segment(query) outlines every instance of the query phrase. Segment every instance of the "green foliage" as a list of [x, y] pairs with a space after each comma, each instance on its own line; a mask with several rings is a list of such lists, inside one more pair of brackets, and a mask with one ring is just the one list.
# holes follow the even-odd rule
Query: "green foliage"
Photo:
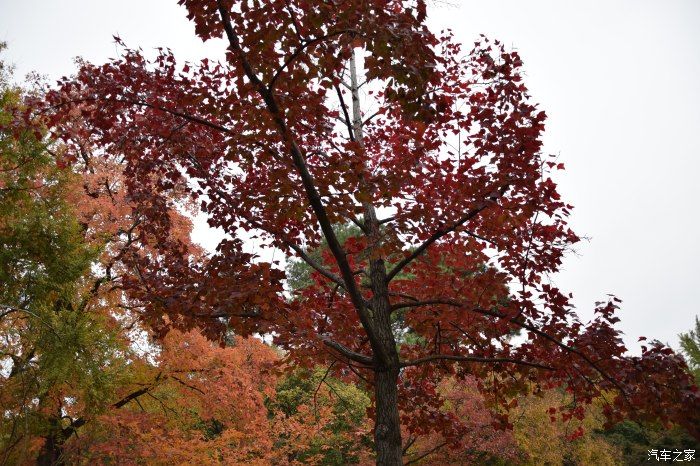
[[[288, 287], [292, 292], [304, 289], [312, 284], [311, 274], [313, 270], [308, 264], [301, 259], [294, 258], [289, 261], [286, 269], [287, 283]], [[347, 239], [361, 236], [361, 232], [359, 228], [353, 224], [338, 224], [333, 228], [340, 244], [344, 244]], [[327, 243], [325, 238], [319, 247], [306, 251], [311, 258], [322, 264], [322, 252], [328, 249]]]
[[69, 199], [70, 191], [79, 187], [76, 175], [69, 169], [59, 167], [48, 149], [49, 143], [40, 127], [18, 122], [14, 114], [23, 110], [22, 89], [10, 87], [8, 66], [0, 65], [0, 207], [0, 360], [2, 371], [0, 378], [0, 407], [5, 414], [0, 421], [0, 450], [10, 454], [9, 445], [19, 452], [32, 436], [48, 435], [64, 425], [58, 420], [66, 412], [78, 407], [82, 413], [93, 412], [104, 405], [125, 366], [124, 350], [111, 323], [111, 316], [90, 309], [86, 297], [95, 282], [92, 272], [99, 250], [85, 241], [83, 228]]
[[700, 385], [700, 321], [696, 315], [695, 322], [695, 328], [686, 333], [683, 333], [679, 335], [682, 352], [685, 356], [688, 365], [695, 378], [697, 386]]
[[70, 295], [74, 286], [88, 271], [97, 251], [84, 243], [82, 229], [66, 197], [75, 180], [75, 175], [68, 170], [60, 169], [48, 151], [44, 136], [38, 128], [28, 127], [16, 127], [12, 124], [13, 112], [22, 108], [20, 89], [6, 87], [0, 90], [0, 282], [4, 283], [0, 291], [0, 303], [21, 308], [38, 308], [64, 294]]
[[[289, 417], [297, 413], [300, 406], [312, 406], [314, 412], [318, 412], [325, 406], [330, 406], [332, 414], [331, 420], [323, 431], [312, 443], [311, 448], [301, 453], [297, 459], [303, 463], [305, 458], [321, 456], [320, 465], [334, 465], [357, 464], [359, 460], [358, 444], [354, 439], [356, 432], [362, 428], [370, 402], [369, 396], [355, 385], [343, 382], [328, 375], [326, 369], [318, 368], [312, 371], [298, 370], [291, 373], [278, 384], [274, 401], [267, 404], [271, 413], [280, 412]], [[368, 433], [360, 444], [365, 447], [369, 446], [370, 439]]]
[[648, 450], [653, 449], [664, 449], [673, 451], [690, 449], [700, 452], [700, 443], [687, 433], [682, 427], [676, 426], [666, 428], [659, 424], [641, 424], [631, 421], [623, 421], [608, 431], [604, 432], [607, 441], [619, 448], [624, 464], [629, 466], [644, 464], [648, 461]]

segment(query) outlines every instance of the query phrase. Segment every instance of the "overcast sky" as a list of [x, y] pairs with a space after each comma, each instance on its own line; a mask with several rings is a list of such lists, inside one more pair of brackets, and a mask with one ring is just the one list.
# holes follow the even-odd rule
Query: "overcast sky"
[[[576, 207], [571, 221], [576, 232], [591, 239], [578, 247], [580, 255], [568, 258], [555, 282], [563, 289], [573, 292], [580, 314], [589, 319], [594, 303], [612, 292], [623, 299], [621, 327], [629, 347], [637, 352], [637, 336], [644, 335], [677, 346], [677, 334], [690, 328], [700, 309], [695, 297], [700, 288], [700, 181], [700, 0], [663, 0], [593, 1], [453, 0], [430, 11], [430, 21], [435, 29], [452, 28], [459, 39], [469, 45], [482, 33], [518, 50], [524, 60], [530, 91], [549, 116], [545, 144], [546, 152], [559, 154], [568, 169], [557, 178], [565, 199]], [[0, 40], [10, 43], [4, 60], [15, 63], [19, 77], [34, 69], [52, 79], [74, 72], [73, 57], [81, 56], [98, 64], [117, 54], [112, 37], [116, 33], [130, 46], [146, 49], [167, 45], [182, 59], [221, 58], [225, 47], [222, 42], [200, 43], [176, 0], [0, 0]]]

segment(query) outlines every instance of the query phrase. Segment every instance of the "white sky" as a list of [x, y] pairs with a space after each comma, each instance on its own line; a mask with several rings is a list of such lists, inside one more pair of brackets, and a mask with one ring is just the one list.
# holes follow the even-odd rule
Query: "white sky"
[[[694, 316], [700, 313], [695, 294], [700, 290], [700, 209], [696, 203], [700, 196], [700, 0], [588, 0], [584, 1], [452, 0], [453, 6], [441, 6], [429, 12], [434, 29], [453, 28], [458, 39], [469, 45], [482, 33], [517, 49], [524, 60], [528, 87], [549, 117], [545, 142], [547, 153], [559, 153], [568, 170], [558, 178], [564, 198], [576, 207], [571, 222], [578, 233], [592, 239], [578, 247], [581, 257], [570, 256], [556, 282], [562, 289], [573, 292], [580, 313], [587, 320], [594, 302], [613, 292], [623, 299], [622, 326], [629, 347], [637, 352], [637, 336], [644, 335], [677, 346], [677, 334], [692, 327]], [[19, 77], [33, 69], [54, 79], [74, 72], [72, 58], [79, 55], [98, 64], [117, 54], [111, 35], [118, 34], [131, 47], [169, 46], [180, 60], [223, 57], [223, 42], [199, 43], [176, 0], [0, 0], [0, 40], [10, 43], [5, 59], [16, 64]]]

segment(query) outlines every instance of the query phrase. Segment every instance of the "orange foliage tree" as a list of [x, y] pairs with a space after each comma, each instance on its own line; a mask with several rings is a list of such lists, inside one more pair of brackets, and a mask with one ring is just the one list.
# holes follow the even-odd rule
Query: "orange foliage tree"
[[274, 394], [278, 356], [271, 348], [258, 340], [237, 338], [233, 346], [221, 348], [196, 332], [182, 334], [174, 330], [165, 338], [153, 364], [141, 364], [131, 382], [121, 387], [124, 403], [117, 404], [101, 415], [91, 420], [69, 446], [67, 456], [70, 461], [102, 464], [117, 460], [124, 464], [167, 461], [177, 464], [270, 464], [273, 453], [273, 434], [264, 399]]

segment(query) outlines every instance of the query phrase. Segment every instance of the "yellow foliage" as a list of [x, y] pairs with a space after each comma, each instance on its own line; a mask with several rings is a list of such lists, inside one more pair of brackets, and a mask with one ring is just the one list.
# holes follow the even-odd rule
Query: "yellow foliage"
[[[597, 401], [586, 407], [584, 418], [580, 420], [573, 418], [564, 422], [558, 408], [566, 405], [572, 401], [568, 395], [558, 390], [549, 390], [541, 396], [531, 395], [519, 401], [519, 407], [512, 412], [511, 421], [514, 425], [514, 436], [520, 448], [526, 456], [524, 464], [555, 466], [566, 464], [606, 466], [621, 464], [621, 453], [614, 447], [596, 434], [596, 430], [602, 428], [604, 419], [600, 408], [603, 400]], [[584, 434], [574, 440], [569, 439], [580, 427]], [[549, 408], [557, 408], [557, 412], [550, 415]]]

